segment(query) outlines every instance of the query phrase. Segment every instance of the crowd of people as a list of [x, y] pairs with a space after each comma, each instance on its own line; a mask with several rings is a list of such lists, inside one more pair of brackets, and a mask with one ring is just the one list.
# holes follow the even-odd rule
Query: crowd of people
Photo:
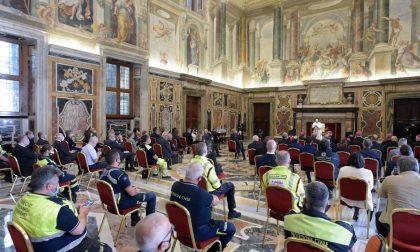
[[[83, 146], [78, 146], [71, 131], [54, 135], [54, 143], [50, 145], [46, 134], [40, 131], [36, 142], [31, 131], [17, 138], [17, 143], [10, 154], [0, 147], [0, 167], [9, 167], [9, 155], [16, 156], [23, 176], [31, 176], [30, 189], [17, 203], [12, 219], [27, 232], [36, 251], [112, 251], [108, 245], [98, 240], [86, 236], [87, 215], [90, 208], [88, 204], [74, 204], [67, 199], [76, 202], [80, 186], [76, 177], [81, 174], [81, 170], [73, 174], [63, 170], [61, 164], [78, 163], [77, 152], [85, 155], [90, 170], [100, 172], [100, 179], [111, 185], [119, 208], [127, 209], [141, 202], [146, 203], [146, 217], [141, 221], [138, 212], [131, 213], [131, 225], [135, 227], [135, 237], [138, 247], [124, 251], [165, 251], [170, 247], [173, 228], [167, 216], [156, 212], [156, 195], [152, 192], [144, 192], [131, 183], [128, 172], [143, 172], [136, 168], [135, 151], [141, 148], [146, 154], [148, 163], [159, 166], [150, 176], [156, 176], [160, 173], [162, 179], [170, 181], [171, 164], [182, 162], [183, 153], [194, 143], [195, 154], [185, 168], [185, 178], [172, 183], [170, 200], [179, 203], [189, 211], [196, 240], [200, 241], [218, 236], [224, 249], [237, 231], [233, 222], [212, 219], [212, 209], [226, 197], [228, 209], [227, 219], [241, 218], [241, 213], [236, 210], [235, 187], [233, 183], [225, 180], [225, 174], [222, 165], [218, 161], [220, 144], [212, 133], [206, 129], [197, 132], [187, 129], [183, 136], [186, 140], [185, 149], [180, 146], [181, 138], [178, 129], [174, 128], [170, 132], [154, 127], [150, 135], [135, 128], [128, 138], [124, 139], [120, 133], [110, 129], [104, 143], [100, 143], [93, 127], [84, 133]], [[309, 170], [306, 174], [307, 184], [296, 171], [289, 152], [285, 150], [278, 151], [278, 144], [284, 144], [299, 151], [313, 154], [314, 160], [331, 163], [334, 168], [334, 179], [338, 181], [343, 178], [354, 177], [365, 181], [368, 186], [368, 210], [375, 211], [376, 228], [379, 234], [386, 238], [390, 230], [390, 215], [395, 208], [409, 208], [420, 209], [420, 197], [416, 190], [420, 182], [419, 163], [406, 139], [387, 134], [386, 140], [380, 142], [378, 136], [363, 137], [360, 131], [349, 134], [339, 143], [330, 132], [323, 133], [322, 139], [301, 133], [294, 137], [295, 129], [277, 139], [269, 136], [254, 135], [247, 149], [255, 149], [255, 154], [261, 156], [256, 161], [256, 175], [260, 166], [272, 166], [271, 170], [265, 173], [260, 187], [264, 190], [273, 186], [286, 188], [293, 196], [293, 208], [284, 219], [284, 234], [286, 238], [293, 237], [303, 238], [318, 242], [334, 251], [350, 251], [357, 239], [353, 226], [348, 222], [330, 219], [326, 213], [331, 205], [332, 189], [331, 185], [312, 180], [313, 175]], [[387, 207], [380, 212], [373, 202], [374, 178], [371, 170], [365, 168], [365, 158], [378, 160], [378, 176], [382, 177], [378, 197], [387, 198]], [[242, 133], [232, 129], [230, 137], [236, 144], [236, 157], [246, 159]], [[353, 218], [356, 222], [359, 217], [359, 209], [366, 207], [362, 202], [340, 198], [355, 209]], [[339, 151], [351, 152], [347, 165], [340, 165]], [[155, 152], [151, 141], [161, 145], [162, 156]], [[70, 182], [70, 189], [60, 192], [60, 183]], [[62, 163], [58, 164], [53, 158], [54, 150]], [[351, 151], [351, 145], [358, 145], [361, 151]], [[5, 172], [5, 180], [11, 182], [14, 178]], [[105, 144], [111, 150], [106, 153], [100, 152]], [[126, 149], [125, 141], [132, 143], [133, 149]], [[420, 134], [413, 146], [420, 146]], [[388, 154], [387, 147], [396, 147]], [[125, 160], [125, 171], [120, 164]], [[385, 165], [384, 174], [379, 173]], [[200, 186], [202, 179], [206, 186]]]

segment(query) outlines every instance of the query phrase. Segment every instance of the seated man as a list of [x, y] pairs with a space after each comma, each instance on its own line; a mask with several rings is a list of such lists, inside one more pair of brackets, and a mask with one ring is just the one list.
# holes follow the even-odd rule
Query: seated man
[[99, 162], [102, 153], [100, 151], [96, 152], [95, 147], [98, 143], [98, 138], [95, 136], [91, 136], [89, 139], [88, 143], [82, 148], [81, 152], [85, 154], [87, 163], [89, 167], [89, 169], [94, 170], [99, 170], [104, 168], [108, 165], [104, 162]]
[[[149, 165], [158, 164], [160, 168], [159, 169], [162, 175], [163, 180], [164, 179], [168, 179], [172, 177], [169, 175], [166, 161], [164, 159], [160, 158], [154, 153], [153, 149], [150, 145], [151, 141], [150, 137], [147, 135], [142, 135], [140, 140], [141, 142], [139, 148], [145, 151], [147, 156], [147, 160]], [[155, 168], [154, 171], [153, 176], [158, 176], [158, 170], [157, 172]]]
[[381, 155], [375, 151], [374, 151], [371, 149], [372, 145], [372, 140], [367, 138], [367, 139], [364, 140], [363, 145], [363, 149], [361, 152], [364, 158], [370, 158], [374, 159], [378, 161], [378, 174], [380, 178], [381, 176], [381, 172], [382, 164]]
[[305, 144], [301, 149], [301, 153], [305, 152], [307, 153], [314, 154], [318, 151], [317, 150], [315, 147], [311, 145], [313, 140], [311, 136], [309, 136], [305, 138]]
[[[395, 169], [397, 165], [397, 161], [396, 160], [392, 160], [388, 162], [387, 163], [387, 164], [384, 176], [386, 177], [391, 175], [394, 172], [394, 174], [398, 174], [399, 172], [398, 170], [396, 171], [393, 170]], [[409, 145], [402, 145], [400, 148], [400, 152], [401, 156], [409, 156], [414, 157], [413, 151]]]
[[170, 170], [171, 157], [172, 151], [171, 146], [168, 140], [169, 140], [169, 136], [167, 131], [163, 131], [165, 132], [162, 132], [162, 136], [158, 138], [157, 139], [157, 143], [161, 145], [163, 158], [166, 162], [169, 170]]
[[150, 137], [154, 137], [156, 140], [161, 137], [160, 132], [160, 130], [156, 127], [155, 126], [152, 130], [152, 132], [150, 136]]
[[[374, 134], [373, 134], [371, 138], [372, 142], [372, 147], [370, 148], [375, 149], [381, 151], [382, 155], [381, 153], [381, 158], [382, 158], [384, 150], [384, 146], [383, 145], [379, 143], [379, 139], [378, 135]], [[381, 161], [384, 162], [384, 160]]]
[[335, 180], [338, 176], [339, 172], [339, 158], [337, 154], [331, 150], [330, 146], [330, 142], [326, 140], [322, 140], [317, 153], [314, 154], [315, 161], [325, 161], [330, 162], [334, 164], [334, 174]]
[[386, 177], [381, 185], [378, 193], [379, 197], [388, 199], [386, 209], [382, 212], [376, 212], [376, 226], [378, 233], [385, 237], [388, 235], [390, 228], [392, 211], [397, 208], [405, 208], [420, 209], [420, 195], [418, 192], [418, 187], [420, 183], [419, 166], [418, 162], [415, 158], [407, 156], [401, 156], [397, 162], [397, 167], [399, 167], [400, 175]]
[[29, 144], [25, 147], [33, 151], [34, 146], [35, 142], [34, 141], [34, 137], [35, 137], [33, 132], [31, 131], [27, 131], [25, 134], [28, 139], [29, 139]]
[[186, 132], [182, 135], [186, 138], [187, 144], [189, 147], [193, 142], [194, 140], [192, 136], [192, 132], [191, 128], [188, 128]]
[[27, 193], [18, 201], [13, 213], [13, 221], [22, 227], [31, 239], [32, 244], [36, 252], [49, 251], [104, 251], [109, 252], [113, 250], [110, 247], [96, 239], [87, 238], [87, 217], [90, 207], [81, 205], [77, 210], [71, 202], [56, 196], [59, 192], [59, 178], [62, 174], [60, 170], [52, 166], [47, 166], [36, 170], [33, 174], [30, 184], [31, 192]]
[[171, 236], [174, 230], [172, 225], [167, 217], [161, 213], [156, 212], [145, 217], [136, 225], [135, 230], [135, 237], [137, 245], [139, 250], [133, 250], [133, 252], [142, 251], [146, 252], [148, 251], [159, 252], [163, 252], [168, 251], [171, 247]]
[[1, 143], [2, 145], [3, 139], [2, 141], [2, 137], [0, 134], [0, 168], [6, 168], [11, 166], [9, 164], [7, 152], [4, 150], [3, 149]]
[[355, 134], [355, 138], [349, 142], [349, 145], [357, 145], [361, 147], [359, 148], [363, 148], [363, 142], [364, 140], [362, 136], [362, 132], [361, 131], [357, 131]]
[[415, 148], [413, 147], [420, 146], [420, 134], [418, 134], [417, 136], [416, 134], [415, 141], [412, 145], [413, 149]]
[[[53, 149], [51, 145], [47, 144], [41, 147], [40, 152], [41, 156], [38, 157], [38, 160], [36, 164], [40, 167], [43, 167], [48, 165], [51, 166], [58, 168], [56, 163], [51, 159], [51, 157], [53, 153]], [[69, 181], [70, 181], [70, 188], [72, 195], [72, 199], [75, 203], [78, 195], [75, 193], [79, 191], [79, 184], [75, 176], [64, 171], [63, 171], [61, 176], [59, 178], [59, 183], [63, 183]], [[68, 192], [66, 187], [66, 196], [69, 200], [69, 198], [67, 194]]]
[[281, 137], [278, 142], [278, 144], [288, 144], [288, 134], [285, 132], [284, 131], [281, 135]]
[[264, 191], [269, 186], [279, 186], [288, 189], [293, 195], [295, 199], [294, 201], [295, 205], [293, 210], [298, 213], [303, 206], [303, 202], [305, 195], [304, 187], [299, 175], [291, 172], [289, 169], [290, 163], [291, 162], [290, 155], [287, 151], [281, 151], [276, 153], [276, 160], [277, 166], [271, 170], [264, 174], [262, 187]]
[[298, 145], [298, 141], [296, 137], [291, 137], [290, 139], [290, 143], [288, 144], [288, 148], [295, 148], [299, 150], [300, 152], [302, 147], [299, 143]]
[[257, 160], [256, 164], [257, 168], [257, 174], [259, 174], [258, 171], [259, 173], [258, 169], [262, 166], [268, 166], [275, 167], [277, 164], [275, 160], [276, 160], [275, 153], [277, 146], [275, 140], [271, 139], [269, 140], [268, 140], [266, 145], [267, 153], [258, 159]]
[[36, 143], [38, 145], [41, 147], [42, 145], [49, 144], [49, 143], [47, 139], [47, 135], [46, 134], [42, 132], [38, 132], [38, 139]]
[[400, 151], [400, 147], [403, 145], [407, 145], [407, 139], [405, 138], [400, 138], [398, 141], [398, 148], [394, 149], [390, 151], [387, 157], [387, 161], [393, 160], [392, 159], [392, 157], [396, 156], [401, 155]]
[[387, 151], [388, 147], [398, 147], [398, 139], [397, 137], [392, 135], [392, 133], [388, 133], [387, 136], [387, 140], [383, 141], [381, 144], [383, 145], [384, 149], [384, 151], [383, 156], [384, 160], [388, 160], [388, 155]]
[[315, 181], [307, 185], [305, 197], [305, 208], [303, 208], [301, 213], [292, 213], [284, 217], [284, 222], [285, 238], [293, 237], [311, 240], [336, 252], [346, 252], [350, 251], [357, 239], [353, 228], [351, 224], [344, 221], [333, 221], [325, 214], [326, 206], [327, 208], [329, 194], [328, 189], [323, 183]]
[[[121, 163], [119, 152], [116, 150], [111, 150], [106, 156], [106, 160], [108, 165], [102, 174], [100, 179], [110, 183], [113, 188], [117, 201], [118, 207], [122, 209], [126, 209], [132, 207], [137, 204], [143, 202], [147, 202], [146, 209], [146, 216], [155, 212], [156, 201], [156, 197], [153, 192], [141, 193], [139, 188], [132, 185], [127, 174], [119, 168], [120, 161]], [[138, 212], [137, 211], [131, 214], [131, 225], [135, 226], [140, 219]]]
[[254, 141], [248, 145], [248, 149], [254, 149], [256, 150], [255, 155], [264, 155], [266, 153], [266, 149], [264, 143], [260, 141], [258, 135], [254, 135], [252, 139]]
[[230, 182], [221, 183], [217, 175], [214, 167], [207, 158], [207, 145], [203, 142], [201, 142], [196, 145], [196, 151], [197, 155], [191, 160], [191, 164], [192, 163], [196, 162], [201, 164], [204, 168], [204, 173], [202, 174], [207, 180], [207, 186], [209, 193], [217, 196], [221, 195], [225, 195], [227, 198], [228, 207], [229, 211], [228, 216], [229, 219], [235, 218], [239, 218], [241, 215], [241, 213], [235, 211], [236, 206], [235, 197], [235, 191], [234, 184]]
[[239, 158], [239, 153], [242, 153], [243, 159], [244, 160], [246, 160], [245, 153], [245, 151], [243, 147], [243, 143], [239, 136], [237, 131], [234, 129], [232, 129], [232, 134], [231, 132], [230, 140], [233, 140], [236, 144], [235, 160], [237, 158]]
[[19, 136], [17, 139], [18, 144], [16, 145], [12, 151], [12, 155], [17, 159], [19, 164], [20, 170], [23, 176], [31, 176], [31, 175], [33, 171], [33, 163], [34, 165], [37, 159], [37, 155], [30, 149], [26, 147], [31, 143], [26, 135], [23, 136]]
[[137, 171], [138, 170], [134, 168], [134, 158], [135, 154], [132, 152], [126, 151], [124, 146], [122, 144], [118, 143], [116, 138], [115, 134], [110, 134], [108, 137], [109, 140], [105, 141], [105, 143], [103, 144], [107, 145], [112, 149], [110, 150], [115, 150], [119, 152], [121, 159], [125, 159], [125, 169], [130, 171], [131, 172]]
[[74, 142], [73, 138], [74, 136], [74, 135], [73, 131], [69, 130], [64, 133], [66, 133], [65, 142], [66, 140], [69, 146], [71, 152], [72, 151], [79, 151], [82, 149], [76, 146], [78, 145]]
[[236, 231], [233, 223], [211, 219], [211, 208], [216, 205], [219, 201], [218, 197], [207, 192], [197, 185], [205, 172], [201, 164], [196, 162], [197, 163], [191, 163], [186, 170], [185, 179], [175, 182], [172, 186], [170, 200], [177, 202], [184, 206], [190, 213], [195, 239], [198, 241], [206, 240], [219, 235], [223, 250], [227, 245], [227, 244], [232, 238]]
[[56, 133], [55, 136], [55, 140], [53, 144], [53, 147], [56, 149], [62, 163], [62, 164], [66, 164], [71, 163], [74, 161], [76, 161], [77, 157], [74, 151], [69, 151], [65, 146], [63, 143], [64, 139], [65, 139], [63, 134], [61, 133]]

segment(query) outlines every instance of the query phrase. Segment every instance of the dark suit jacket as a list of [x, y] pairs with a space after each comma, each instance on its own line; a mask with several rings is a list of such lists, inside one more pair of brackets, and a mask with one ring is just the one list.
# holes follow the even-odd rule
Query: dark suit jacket
[[162, 149], [163, 158], [166, 160], [170, 159], [171, 157], [171, 147], [169, 141], [168, 141], [161, 137], [160, 136], [157, 140], [157, 143], [161, 145]]
[[35, 143], [40, 146], [45, 145], [50, 143], [46, 140], [39, 138], [37, 142]]
[[29, 139], [29, 143], [28, 146], [25, 147], [31, 150], [32, 152], [33, 150], [33, 148], [35, 143], [33, 138], [31, 139]]
[[104, 144], [109, 146], [112, 150], [118, 150], [120, 153], [125, 151], [125, 147], [121, 145], [121, 144], [116, 141], [106, 140], [104, 143]]
[[259, 168], [261, 166], [265, 165], [275, 167], [277, 166], [276, 161], [275, 163], [276, 158], [275, 154], [269, 154], [265, 153], [261, 158], [257, 159], [257, 167]]
[[186, 137], [187, 145], [189, 145], [193, 144], [193, 140], [194, 141], [191, 133], [185, 132], [184, 135], [185, 139]]
[[382, 144], [384, 148], [383, 156], [384, 160], [387, 160], [387, 148], [390, 147], [398, 147], [398, 143], [394, 141], [388, 140], [386, 140], [382, 142]]
[[12, 151], [12, 155], [16, 157], [17, 159], [23, 176], [28, 176], [32, 175], [33, 169], [33, 164], [35, 164], [37, 160], [37, 155], [27, 147], [23, 147], [19, 144], [15, 146], [15, 147]]
[[317, 152], [317, 149], [311, 145], [309, 144], [305, 144], [300, 150], [302, 154], [304, 152], [314, 154]]
[[365, 140], [361, 137], [357, 137], [355, 138], [347, 144], [350, 145], [359, 145], [362, 149], [363, 147], [363, 142]]
[[69, 145], [70, 150], [77, 150], [76, 145], [76, 144], [73, 140], [73, 139], [67, 136], [65, 139], [68, 143]]
[[76, 160], [76, 155], [71, 153], [67, 150], [62, 142], [58, 141], [54, 141], [53, 145], [56, 149], [58, 154], [60, 158], [60, 160], [63, 164], [70, 163]]
[[291, 148], [295, 148], [299, 150], [300, 152], [302, 148], [302, 146], [296, 142], [288, 144], [288, 147]]
[[369, 148], [365, 149], [362, 150], [361, 153], [362, 154], [364, 158], [370, 158], [375, 159], [377, 160], [379, 165], [378, 166], [378, 173], [382, 166], [382, 162], [381, 158], [378, 153]]
[[255, 155], [264, 155], [262, 154], [266, 153], [266, 148], [263, 142], [257, 141], [256, 141], [252, 142], [252, 143], [248, 145], [248, 149], [252, 149], [250, 148], [256, 149], [256, 151]]
[[154, 132], [149, 136], [152, 137], [156, 138], [156, 140], [161, 137], [160, 135]]

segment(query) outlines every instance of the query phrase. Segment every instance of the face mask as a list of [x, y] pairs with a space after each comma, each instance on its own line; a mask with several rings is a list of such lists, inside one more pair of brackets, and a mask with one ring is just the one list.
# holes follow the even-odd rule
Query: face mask
[[52, 197], [56, 197], [60, 191], [60, 187], [58, 186], [57, 186], [55, 191], [53, 193]]

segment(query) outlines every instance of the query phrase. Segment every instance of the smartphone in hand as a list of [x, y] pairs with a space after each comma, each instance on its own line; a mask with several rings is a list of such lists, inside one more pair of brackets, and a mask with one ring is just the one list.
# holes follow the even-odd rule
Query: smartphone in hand
[[81, 206], [86, 207], [91, 207], [89, 206], [93, 205], [94, 201], [89, 199]]

